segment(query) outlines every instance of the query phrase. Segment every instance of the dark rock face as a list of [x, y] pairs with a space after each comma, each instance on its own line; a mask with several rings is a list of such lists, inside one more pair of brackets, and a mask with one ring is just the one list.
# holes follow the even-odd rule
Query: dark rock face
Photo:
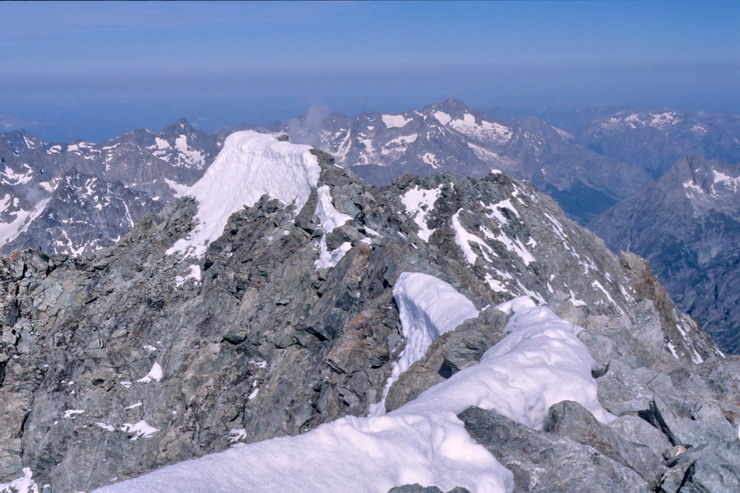
[[[407, 177], [381, 190], [361, 183], [350, 172], [334, 165], [329, 155], [316, 152], [322, 170], [319, 184], [328, 185], [335, 209], [351, 217], [332, 241], [353, 246], [333, 268], [316, 269], [318, 239], [324, 234], [316, 216], [316, 191], [300, 211], [268, 197], [232, 215], [219, 239], [210, 244], [203, 259], [183, 259], [164, 252], [192, 229], [197, 205], [191, 198], [171, 202], [158, 214], [145, 216], [120, 242], [83, 259], [24, 250], [0, 261], [0, 322], [0, 482], [20, 477], [23, 466], [31, 469], [37, 482], [59, 492], [87, 490], [176, 462], [227, 448], [233, 441], [250, 442], [302, 432], [345, 415], [364, 415], [380, 399], [392, 365], [405, 345], [391, 289], [402, 272], [423, 272], [446, 280], [483, 312], [436, 342], [426, 356], [391, 388], [397, 406], [436, 382], [474, 362], [500, 337], [505, 320], [496, 310], [484, 308], [523, 294], [550, 305], [559, 315], [585, 327], [581, 337], [605, 372], [598, 381], [613, 378], [602, 399], [613, 413], [635, 415], [647, 412], [672, 435], [671, 444], [713, 450], [718, 440], [728, 440], [738, 416], [729, 414], [734, 397], [726, 377], [737, 373], [729, 360], [718, 360], [715, 348], [669, 304], [636, 281], [649, 284], [649, 271], [637, 275], [612, 255], [598, 238], [566, 219], [552, 200], [500, 173], [476, 180], [443, 174], [422, 179]], [[512, 467], [522, 487], [538, 491], [558, 491], [558, 485], [575, 480], [599, 486], [599, 491], [642, 491], [650, 482], [625, 464], [570, 439], [527, 429], [516, 424], [494, 425], [488, 413], [470, 428], [514, 439], [505, 449], [539, 451], [539, 457]], [[713, 479], [719, 472], [698, 460], [692, 474]], [[678, 394], [675, 399], [649, 389], [667, 379]], [[539, 481], [539, 464], [554, 464], [551, 486]], [[705, 407], [681, 404], [689, 390], [706, 403]], [[572, 460], [585, 469], [565, 476], [561, 464]], [[735, 452], [730, 443], [718, 453], [729, 461]], [[413, 201], [425, 194], [437, 197], [422, 207]], [[702, 366], [690, 366], [694, 352], [708, 362]], [[707, 385], [695, 388], [691, 383], [698, 378]], [[671, 376], [645, 381], [650, 374]], [[618, 395], [624, 385], [633, 391]]]
[[740, 165], [708, 160], [695, 156], [679, 161], [651, 186], [609, 210], [589, 224], [589, 228], [601, 236], [613, 251], [632, 251], [646, 258], [679, 307], [701, 323], [725, 352], [736, 353], [740, 350], [740, 281], [737, 275], [740, 257], [737, 246], [740, 242], [740, 203], [737, 199], [740, 180]]

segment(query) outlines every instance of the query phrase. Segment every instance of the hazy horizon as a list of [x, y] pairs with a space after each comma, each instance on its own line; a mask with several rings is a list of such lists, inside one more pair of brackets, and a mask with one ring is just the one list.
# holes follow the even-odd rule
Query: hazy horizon
[[23, 128], [48, 140], [102, 140], [142, 126], [155, 131], [183, 117], [207, 131], [248, 123], [261, 125], [302, 115], [312, 103], [320, 103], [348, 116], [364, 111], [399, 112], [454, 98], [485, 111], [492, 108], [538, 113], [604, 106], [635, 107], [670, 107], [681, 111], [740, 112], [740, 3], [736, 2], [550, 2], [157, 2], [52, 3], [6, 2], [0, 4], [0, 54], [4, 69], [0, 76], [0, 130]]

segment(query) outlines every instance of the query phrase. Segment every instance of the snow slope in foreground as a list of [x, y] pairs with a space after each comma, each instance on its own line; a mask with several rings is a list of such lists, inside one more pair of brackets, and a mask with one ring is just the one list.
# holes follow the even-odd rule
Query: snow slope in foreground
[[366, 418], [346, 417], [299, 436], [277, 438], [249, 445], [235, 446], [229, 450], [167, 467], [141, 477], [99, 489], [99, 493], [190, 492], [252, 492], [275, 491], [308, 492], [386, 492], [395, 485], [418, 483], [427, 486], [437, 486], [446, 491], [456, 486], [464, 486], [472, 492], [496, 493], [513, 490], [513, 475], [482, 447], [471, 439], [456, 415], [471, 406], [494, 409], [514, 420], [537, 429], [542, 429], [549, 406], [563, 400], [578, 401], [602, 422], [613, 418], [597, 403], [597, 382], [591, 376], [593, 361], [586, 348], [576, 337], [581, 328], [560, 319], [547, 308], [536, 306], [530, 298], [522, 297], [500, 305], [499, 309], [511, 314], [505, 337], [485, 354], [479, 364], [459, 372], [444, 382], [422, 393], [417, 399], [386, 415]]
[[167, 251], [167, 255], [179, 253], [194, 257], [201, 257], [205, 254], [208, 244], [221, 236], [229, 217], [244, 206], [252, 206], [265, 194], [286, 204], [295, 203], [298, 210], [306, 203], [312, 189], [316, 188], [321, 170], [316, 157], [310, 153], [310, 146], [279, 141], [273, 136], [250, 131], [239, 131], [228, 136], [220, 153], [201, 179], [188, 190], [185, 195], [194, 197], [198, 202], [198, 211], [194, 219], [197, 224], [187, 237], [179, 240]]

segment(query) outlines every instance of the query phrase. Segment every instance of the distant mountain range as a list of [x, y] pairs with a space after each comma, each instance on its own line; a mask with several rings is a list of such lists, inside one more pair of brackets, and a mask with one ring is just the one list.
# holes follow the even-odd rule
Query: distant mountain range
[[[448, 101], [400, 114], [363, 113], [351, 118], [335, 114], [326, 119], [319, 136], [320, 146], [335, 156], [339, 163], [349, 167], [365, 180], [377, 185], [387, 184], [404, 174], [423, 176], [441, 172], [451, 172], [481, 178], [496, 168], [518, 178], [530, 180], [542, 190], [552, 195], [570, 216], [582, 223], [635, 192], [652, 180], [639, 166], [607, 158], [579, 144], [575, 136], [534, 117], [527, 117], [504, 124], [455, 100]], [[302, 138], [301, 127], [277, 123], [269, 128], [274, 131], [285, 131]]]
[[47, 143], [22, 131], [15, 131], [0, 135], [0, 251], [7, 253], [19, 247], [40, 248], [49, 253], [88, 254], [104, 246], [110, 246], [147, 213], [159, 211], [164, 203], [180, 195], [202, 175], [219, 150], [223, 140], [222, 135], [210, 135], [196, 130], [183, 118], [156, 134], [144, 129], [137, 129], [116, 138], [96, 143], [77, 141], [73, 143]]
[[635, 111], [625, 110], [604, 118], [597, 119], [584, 129], [578, 138], [581, 144], [610, 159], [621, 160], [639, 166], [655, 178], [659, 177], [678, 160], [690, 155], [702, 155], [707, 158], [735, 162], [740, 161], [740, 115], [695, 113], [684, 114], [668, 109], [663, 110], [643, 110]]
[[[651, 197], [668, 194], [662, 181], [652, 182], [679, 159], [693, 154], [730, 163], [740, 163], [740, 116], [728, 114], [680, 113], [666, 108], [584, 112], [557, 119], [569, 132], [532, 115], [498, 120], [455, 99], [398, 114], [364, 113], [351, 117], [319, 111], [300, 118], [267, 126], [241, 125], [237, 129], [249, 128], [276, 134], [288, 134], [293, 142], [312, 144], [334, 155], [338, 164], [345, 166], [372, 184], [387, 184], [405, 174], [425, 176], [446, 171], [481, 178], [495, 169], [531, 182], [557, 200], [568, 216], [581, 224], [590, 223], [614, 250], [624, 249], [624, 238], [635, 239], [628, 248], [649, 258], [655, 271], [681, 305], [716, 334], [722, 331], [737, 332], [728, 321], [737, 319], [739, 310], [728, 297], [717, 294], [718, 282], [728, 285], [720, 271], [729, 265], [725, 259], [710, 268], [705, 262], [683, 262], [681, 269], [667, 268], [673, 251], [696, 251], [695, 228], [703, 228], [707, 237], [723, 236], [728, 227], [714, 216], [730, 213], [724, 209], [737, 200], [737, 190], [727, 190], [728, 200], [712, 204], [713, 214], [682, 215], [683, 221], [668, 221], [674, 228], [673, 243], [649, 240], [662, 226], [657, 209], [672, 210], [667, 199], [648, 207]], [[142, 128], [103, 142], [47, 143], [21, 130], [0, 135], [0, 254], [22, 247], [37, 247], [49, 253], [88, 254], [112, 244], [149, 212], [159, 212], [168, 201], [183, 194], [208, 168], [231, 130], [209, 134], [195, 129], [183, 118], [155, 134]], [[642, 220], [628, 223], [618, 216], [628, 209]], [[722, 250], [710, 258], [719, 259], [730, 245], [720, 242], [711, 247]], [[737, 348], [723, 336], [719, 342], [723, 349], [736, 352]], [[639, 213], [634, 202], [621, 202], [631, 197], [642, 200]], [[723, 274], [733, 278], [736, 268]], [[684, 194], [681, 186], [671, 196]], [[691, 287], [702, 278], [701, 288]], [[717, 171], [734, 177], [730, 171]]]
[[740, 164], [706, 159], [700, 156], [691, 156], [680, 160], [655, 182], [598, 217], [588, 227], [601, 236], [613, 251], [632, 251], [648, 259], [657, 276], [661, 279], [679, 307], [704, 324], [704, 328], [724, 350], [734, 353], [740, 352]]

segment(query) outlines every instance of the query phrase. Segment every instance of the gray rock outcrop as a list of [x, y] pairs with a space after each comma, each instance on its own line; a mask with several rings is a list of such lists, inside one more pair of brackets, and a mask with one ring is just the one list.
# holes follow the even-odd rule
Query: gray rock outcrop
[[618, 491], [633, 492], [643, 492], [651, 490], [649, 484], [635, 471], [600, 453], [569, 438], [543, 432], [537, 432], [504, 417], [495, 412], [476, 408], [471, 408], [459, 415], [471, 437], [481, 444], [515, 475], [515, 492], [571, 492], [574, 488], [586, 492]]

